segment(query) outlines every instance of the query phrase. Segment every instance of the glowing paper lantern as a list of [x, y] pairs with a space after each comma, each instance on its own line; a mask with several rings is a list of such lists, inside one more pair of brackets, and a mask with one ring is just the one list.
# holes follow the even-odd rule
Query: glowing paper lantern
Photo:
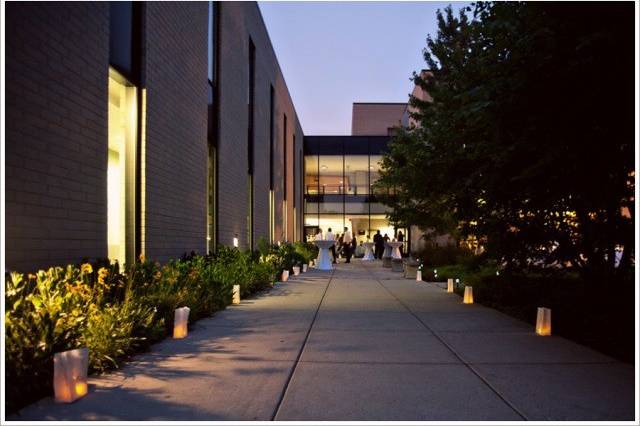
[[473, 291], [471, 286], [465, 286], [464, 296], [463, 301], [464, 304], [473, 304]]
[[234, 285], [233, 287], [232, 300], [232, 304], [240, 304], [240, 285]]
[[180, 339], [186, 337], [188, 333], [188, 328], [187, 328], [190, 309], [187, 307], [183, 307], [175, 309], [174, 320], [174, 325], [173, 338]]
[[67, 403], [73, 402], [87, 394], [88, 390], [87, 380], [88, 372], [88, 348], [82, 348], [58, 353], [54, 354], [54, 376], [53, 381], [55, 398], [56, 402]]
[[449, 278], [447, 281], [447, 293], [453, 293], [454, 291], [454, 282], [452, 278]]
[[282, 273], [282, 277], [281, 281], [284, 282], [286, 282], [288, 280], [289, 276], [289, 270], [284, 270]]
[[305, 273], [307, 272], [308, 268], [308, 264], [303, 264], [302, 267], [302, 272]]
[[293, 270], [294, 276], [298, 276], [300, 273], [300, 266], [293, 266]]
[[420, 282], [421, 280], [422, 282], [422, 271], [420, 270], [418, 270], [416, 274], [416, 281]]
[[551, 335], [551, 309], [542, 307], [539, 307], [537, 311], [536, 334], [542, 336], [547, 336]]

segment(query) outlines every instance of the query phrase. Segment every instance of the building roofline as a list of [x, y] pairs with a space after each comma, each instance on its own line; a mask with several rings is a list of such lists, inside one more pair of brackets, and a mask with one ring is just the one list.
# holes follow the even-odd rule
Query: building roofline
[[379, 105], [405, 105], [408, 103], [406, 102], [354, 102], [352, 103], [353, 105], [360, 104]]

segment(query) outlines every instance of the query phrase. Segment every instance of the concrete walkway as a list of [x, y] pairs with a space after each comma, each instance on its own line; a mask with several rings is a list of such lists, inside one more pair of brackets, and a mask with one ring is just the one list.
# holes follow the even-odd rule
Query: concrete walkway
[[266, 293], [198, 322], [185, 340], [166, 339], [113, 374], [92, 379], [89, 395], [73, 404], [56, 404], [49, 397], [23, 410], [11, 420], [481, 420], [634, 420], [634, 368], [559, 337], [537, 337], [531, 326], [479, 305], [463, 305], [457, 295], [448, 294], [438, 285], [406, 280], [377, 264], [363, 265], [358, 259], [351, 265], [340, 264], [334, 272], [310, 271]]

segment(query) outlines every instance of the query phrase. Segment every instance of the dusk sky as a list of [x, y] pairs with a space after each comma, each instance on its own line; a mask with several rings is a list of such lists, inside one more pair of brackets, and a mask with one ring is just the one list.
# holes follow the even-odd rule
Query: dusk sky
[[[413, 71], [424, 68], [425, 64], [421, 53], [426, 44], [427, 34], [437, 34], [436, 10], [445, 8], [450, 2], [260, 2], [259, 5], [304, 131], [308, 135], [343, 135], [351, 133], [352, 102], [406, 102], [414, 84], [409, 79]], [[452, 3], [455, 10], [469, 3]]]

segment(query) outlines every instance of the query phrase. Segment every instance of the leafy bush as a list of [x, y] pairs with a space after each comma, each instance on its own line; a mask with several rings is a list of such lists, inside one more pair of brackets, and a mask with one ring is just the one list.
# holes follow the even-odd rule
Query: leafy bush
[[429, 245], [414, 254], [414, 257], [420, 261], [427, 268], [456, 264], [465, 264], [473, 261], [473, 259], [477, 257], [469, 250], [463, 247], [459, 247], [454, 245], [441, 246]]
[[294, 248], [296, 253], [297, 253], [304, 259], [302, 263], [309, 264], [311, 260], [316, 259], [318, 255], [319, 250], [317, 246], [310, 242], [303, 242], [299, 241], [294, 243]]
[[261, 239], [258, 243], [258, 254], [262, 262], [266, 263], [271, 265], [279, 278], [282, 271], [287, 270], [291, 273], [293, 266], [300, 266], [317, 257], [318, 248], [310, 243], [292, 243], [269, 244], [265, 239]]
[[111, 265], [103, 260], [78, 266], [55, 267], [29, 275], [12, 272], [6, 276], [5, 307], [7, 410], [11, 412], [51, 392], [54, 353], [80, 347], [88, 347], [90, 372], [103, 372], [116, 367], [122, 359], [172, 333], [174, 310], [181, 306], [190, 306], [190, 323], [230, 304], [233, 285], [240, 285], [243, 297], [267, 287], [273, 282], [278, 267], [289, 264], [298, 256], [291, 245], [271, 250], [279, 262], [274, 263], [256, 253], [242, 252], [235, 248], [222, 247], [214, 254], [207, 256], [189, 255], [163, 265], [141, 258], [121, 273], [118, 264]]

